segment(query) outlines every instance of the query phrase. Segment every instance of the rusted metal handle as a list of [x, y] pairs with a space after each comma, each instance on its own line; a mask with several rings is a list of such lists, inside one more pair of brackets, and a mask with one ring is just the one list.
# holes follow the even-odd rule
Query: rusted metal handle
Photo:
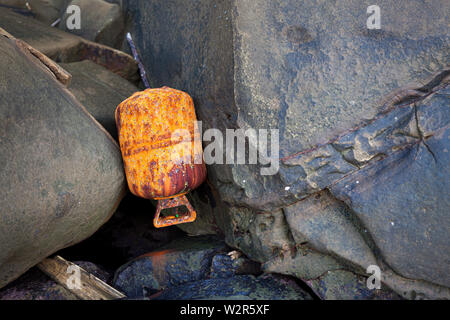
[[[193, 222], [196, 218], [196, 212], [191, 205], [185, 195], [181, 195], [171, 198], [158, 200], [156, 213], [153, 222], [154, 226], [157, 228], [165, 227], [183, 223]], [[177, 214], [169, 216], [164, 217], [159, 215], [163, 209], [179, 207], [180, 206], [185, 206], [188, 210], [188, 212], [183, 214]]]

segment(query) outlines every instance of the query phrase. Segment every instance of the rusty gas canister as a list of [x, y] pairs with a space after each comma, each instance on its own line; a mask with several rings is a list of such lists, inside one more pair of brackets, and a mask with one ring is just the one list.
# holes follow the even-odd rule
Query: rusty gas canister
[[[194, 221], [196, 217], [196, 212], [187, 200], [185, 194], [199, 186], [206, 179], [206, 168], [203, 160], [201, 140], [192, 99], [187, 93], [167, 87], [162, 87], [136, 92], [117, 107], [115, 114], [120, 146], [129, 189], [134, 195], [149, 199], [158, 200], [157, 208], [154, 220], [155, 227], [162, 227]], [[189, 212], [182, 214], [177, 214], [164, 217], [160, 214], [161, 210], [185, 205]]]

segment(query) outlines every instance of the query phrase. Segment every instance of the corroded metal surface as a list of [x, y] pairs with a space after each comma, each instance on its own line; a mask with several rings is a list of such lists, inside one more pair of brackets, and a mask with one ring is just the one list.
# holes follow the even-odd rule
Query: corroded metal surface
[[196, 117], [192, 98], [184, 92], [166, 87], [155, 89], [149, 89], [134, 94], [118, 106], [116, 110], [116, 121], [121, 149], [129, 188], [132, 193], [143, 198], [160, 200], [166, 198], [170, 198], [191, 191], [200, 185], [206, 179], [206, 168], [203, 162], [201, 141], [196, 122]]
[[[173, 198], [166, 199], [162, 199], [158, 201], [157, 210], [155, 214], [154, 221], [154, 226], [158, 228], [163, 227], [169, 226], [177, 224], [186, 223], [195, 221], [196, 217], [196, 212], [191, 205], [184, 194]], [[189, 212], [179, 214], [178, 208], [174, 215], [170, 215], [165, 217], [161, 217], [160, 214], [163, 209], [175, 208], [176, 207], [185, 206]]]

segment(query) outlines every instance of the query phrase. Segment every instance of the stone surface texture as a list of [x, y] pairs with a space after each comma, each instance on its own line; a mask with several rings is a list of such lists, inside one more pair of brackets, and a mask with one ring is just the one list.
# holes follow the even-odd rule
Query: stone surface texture
[[[199, 213], [198, 222], [180, 227], [193, 234], [223, 233], [229, 246], [240, 248], [248, 257], [264, 263], [267, 270], [295, 275], [307, 281], [322, 276], [326, 271], [343, 270], [324, 282], [330, 291], [337, 290], [348, 277], [344, 271], [352, 273], [354, 289], [361, 283], [360, 276], [367, 278], [366, 268], [373, 263], [381, 268], [383, 285], [406, 298], [450, 298], [449, 257], [449, 199], [448, 195], [449, 57], [448, 1], [377, 1], [382, 13], [382, 27], [379, 31], [366, 29], [368, 3], [354, 0], [331, 3], [327, 1], [261, 0], [217, 1], [126, 1], [120, 1], [132, 22], [129, 26], [148, 72], [152, 86], [159, 87], [165, 85], [185, 91], [193, 97], [198, 118], [203, 121], [203, 129], [216, 128], [224, 132], [229, 128], [279, 129], [280, 167], [275, 175], [261, 176], [261, 165], [215, 164], [208, 166], [209, 193], [194, 192], [192, 198], [203, 206], [212, 203], [216, 205]], [[339, 297], [321, 290], [323, 297]], [[367, 296], [362, 288], [361, 297]]]
[[17, 43], [15, 39], [0, 35], [0, 151], [0, 175], [2, 194], [0, 201], [0, 287], [4, 286], [46, 257], [57, 251], [86, 239], [110, 218], [125, 193], [125, 179], [119, 147], [109, 134], [86, 110], [41, 61]]

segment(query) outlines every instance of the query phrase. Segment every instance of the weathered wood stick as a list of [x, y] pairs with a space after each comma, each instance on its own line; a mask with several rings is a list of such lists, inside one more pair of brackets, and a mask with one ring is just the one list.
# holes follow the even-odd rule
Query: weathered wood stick
[[68, 86], [71, 80], [72, 76], [70, 73], [65, 70], [55, 62], [39, 51], [25, 42], [19, 39], [17, 39], [5, 30], [0, 27], [0, 35], [4, 36], [16, 42], [17, 46], [23, 50], [23, 51], [27, 51], [36, 58], [47, 68], [50, 73], [54, 75], [58, 81], [60, 81], [63, 85]]
[[37, 265], [39, 269], [55, 281], [63, 286], [82, 300], [112, 300], [126, 297], [125, 295], [118, 291], [72, 262], [66, 260], [59, 256], [45, 259]]

